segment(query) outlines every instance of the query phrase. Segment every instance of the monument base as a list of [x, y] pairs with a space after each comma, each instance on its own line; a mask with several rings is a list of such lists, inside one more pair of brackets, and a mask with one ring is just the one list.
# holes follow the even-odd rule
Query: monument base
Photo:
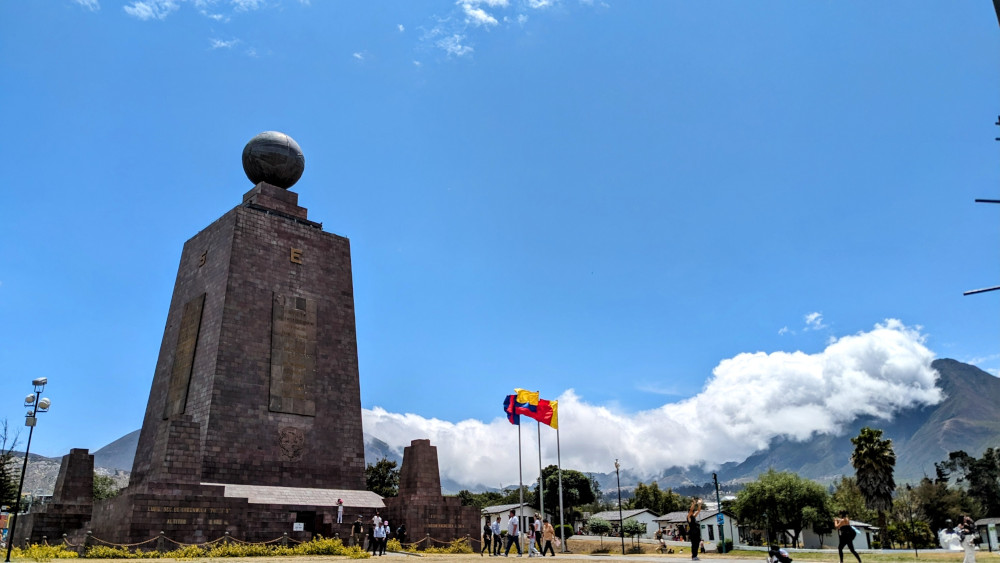
[[[162, 531], [167, 544], [159, 548], [154, 544], [145, 549], [175, 549], [178, 544], [204, 543], [225, 537], [226, 533], [237, 540], [256, 543], [276, 541], [286, 535], [294, 541], [308, 541], [317, 536], [348, 538], [351, 523], [358, 514], [368, 515], [385, 508], [380, 496], [368, 491], [219, 484], [173, 484], [151, 483], [144, 492], [123, 491], [118, 497], [96, 503], [91, 523], [94, 539], [115, 544], [134, 544], [158, 539]], [[338, 498], [344, 501], [344, 522], [337, 524]]]

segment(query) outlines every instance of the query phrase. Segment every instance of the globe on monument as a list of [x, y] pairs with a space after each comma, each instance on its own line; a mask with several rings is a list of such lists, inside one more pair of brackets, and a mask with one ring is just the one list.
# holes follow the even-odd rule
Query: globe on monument
[[283, 133], [275, 131], [266, 131], [255, 136], [246, 145], [242, 154], [242, 161], [245, 172], [249, 180], [255, 184], [263, 182], [282, 188], [287, 189], [294, 185], [300, 178], [304, 170], [304, 156], [300, 147], [291, 137]]

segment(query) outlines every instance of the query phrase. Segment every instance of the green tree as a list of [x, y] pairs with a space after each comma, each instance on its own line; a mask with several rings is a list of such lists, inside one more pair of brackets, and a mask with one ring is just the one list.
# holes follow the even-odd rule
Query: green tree
[[897, 488], [896, 494], [890, 514], [891, 518], [888, 527], [888, 533], [889, 541], [894, 544], [907, 545], [921, 549], [937, 547], [937, 538], [924, 518], [924, 514], [920, 511], [917, 499], [917, 490], [909, 486]]
[[822, 538], [827, 535], [833, 532], [832, 512], [824, 511], [820, 508], [812, 506], [802, 508], [802, 516], [804, 524], [820, 537], [820, 543], [823, 543]]
[[815, 525], [822, 520], [832, 520], [828, 494], [823, 486], [790, 472], [780, 472], [770, 469], [740, 491], [733, 505], [733, 510], [741, 525], [768, 530], [768, 542], [772, 536], [772, 532], [779, 532], [791, 531], [791, 540], [794, 546], [802, 530], [808, 525]]
[[624, 535], [630, 537], [634, 546], [635, 546], [637, 537], [646, 533], [647, 531], [646, 524], [638, 522], [635, 518], [627, 518], [622, 524], [622, 531]]
[[842, 510], [847, 511], [850, 518], [868, 523], [873, 522], [876, 514], [867, 508], [865, 502], [865, 498], [858, 486], [857, 481], [855, 477], [842, 476], [841, 479], [834, 484], [834, 490], [831, 496], [831, 510], [835, 514]]
[[960, 450], [951, 452], [948, 460], [935, 465], [939, 476], [944, 480], [954, 480], [957, 485], [963, 488], [976, 503], [972, 516], [976, 517], [991, 516], [1000, 513], [1000, 449], [988, 448], [980, 459], [975, 458]]
[[374, 464], [367, 464], [365, 471], [366, 489], [383, 497], [394, 497], [398, 495], [399, 476], [399, 472], [396, 468], [397, 462], [383, 458]]
[[109, 476], [100, 475], [95, 472], [93, 476], [93, 492], [94, 500], [108, 499], [113, 498], [119, 494], [120, 490], [113, 478]]
[[586, 525], [590, 533], [599, 535], [601, 543], [601, 547], [603, 548], [603, 536], [609, 533], [612, 529], [610, 522], [599, 518], [590, 518]]
[[949, 519], [954, 523], [959, 522], [959, 517], [963, 514], [970, 514], [973, 510], [974, 502], [963, 489], [950, 487], [946, 480], [932, 480], [925, 477], [920, 482], [913, 490], [913, 499], [917, 513], [927, 522], [932, 530], [940, 530], [946, 527], [946, 523]]
[[[665, 491], [660, 489], [657, 482], [654, 481], [649, 485], [639, 482], [634, 491], [632, 499], [628, 507], [636, 509], [643, 508], [648, 509], [657, 514], [661, 515], [686, 509], [684, 502], [686, 498], [676, 493], [670, 488]], [[690, 505], [690, 499], [686, 504]]]
[[900, 545], [911, 545], [919, 549], [934, 549], [938, 547], [938, 539], [936, 535], [925, 521], [914, 521], [912, 524], [908, 521], [894, 521], [889, 524], [886, 536], [894, 543]]
[[[593, 479], [578, 471], [570, 469], [562, 469], [563, 509], [567, 512], [562, 521], [567, 522], [572, 521], [566, 515], [571, 515], [576, 507], [593, 503], [596, 499]], [[544, 494], [544, 503], [547, 513], [558, 514], [559, 506], [559, 481], [558, 466], [550, 465], [541, 470], [545, 485]], [[532, 493], [536, 499], [539, 491], [536, 484]]]
[[[501, 498], [499, 504], [518, 504], [521, 500], [522, 496], [518, 487], [510, 487], [502, 489], [501, 493]], [[531, 506], [535, 505], [535, 499], [536, 499], [534, 490], [527, 485], [523, 486], [523, 501], [526, 505]]]
[[6, 418], [0, 424], [0, 506], [6, 506], [13, 507], [16, 498], [20, 473], [13, 451], [17, 443], [17, 434], [11, 435]]
[[480, 509], [505, 503], [503, 502], [504, 496], [500, 493], [493, 491], [488, 491], [480, 493], [473, 493], [467, 490], [461, 490], [458, 494], [463, 506], [474, 506]]
[[891, 440], [882, 438], [882, 431], [864, 426], [857, 437], [850, 439], [855, 448], [850, 458], [856, 473], [857, 483], [865, 499], [867, 508], [878, 513], [880, 530], [887, 530], [886, 512], [891, 509], [893, 496], [896, 487], [893, 475], [896, 459]]

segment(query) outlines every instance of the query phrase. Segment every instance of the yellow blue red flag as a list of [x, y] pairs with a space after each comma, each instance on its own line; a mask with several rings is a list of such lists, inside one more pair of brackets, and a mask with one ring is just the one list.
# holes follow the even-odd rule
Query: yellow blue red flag
[[539, 392], [533, 392], [523, 389], [515, 388], [515, 392], [517, 395], [517, 402], [521, 403], [525, 403], [533, 406], [538, 404], [539, 400]]

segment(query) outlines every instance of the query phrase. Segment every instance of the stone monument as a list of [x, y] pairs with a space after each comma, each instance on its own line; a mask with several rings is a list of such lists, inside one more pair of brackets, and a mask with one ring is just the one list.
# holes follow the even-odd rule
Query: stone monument
[[[77, 449], [64, 459], [51, 508], [28, 519], [30, 542], [61, 538], [63, 532], [81, 540], [88, 529], [98, 541], [162, 550], [220, 539], [227, 534], [240, 541], [261, 542], [283, 538], [306, 542], [315, 535], [348, 537], [351, 523], [360, 515], [366, 521], [386, 505], [379, 495], [365, 490], [364, 455], [350, 245], [348, 239], [324, 231], [321, 224], [310, 220], [291, 188], [304, 172], [304, 157], [297, 143], [285, 134], [267, 131], [252, 139], [243, 150], [243, 167], [253, 186], [242, 202], [184, 244], [128, 488], [114, 498], [94, 502], [92, 494], [93, 455]], [[404, 452], [399, 498], [386, 499], [390, 523], [407, 525], [411, 539], [429, 536], [440, 541], [478, 534], [478, 510], [441, 495], [436, 449], [426, 440], [415, 440]], [[340, 500], [344, 506], [343, 523], [336, 522]]]
[[[392, 522], [406, 524], [409, 542], [415, 542], [429, 537], [436, 548], [441, 546], [438, 542], [467, 537], [474, 548], [479, 547], [480, 535], [480, 512], [475, 506], [462, 506], [459, 497], [446, 497], [441, 494], [441, 485], [436, 447], [431, 445], [429, 440], [411, 440], [411, 445], [404, 448], [403, 462], [400, 470], [398, 496], [384, 499], [386, 505], [385, 516]], [[424, 543], [421, 548], [432, 547]]]
[[[304, 157], [297, 143], [285, 134], [267, 131], [250, 140], [243, 152], [244, 171], [254, 185], [242, 202], [184, 244], [128, 489], [117, 498], [96, 505], [92, 525], [94, 536], [120, 543], [136, 543], [160, 534], [187, 544], [221, 538], [225, 532], [246, 541], [272, 540], [287, 532], [294, 539], [307, 539], [314, 534], [346, 536], [352, 518], [384, 506], [379, 496], [365, 490], [363, 441], [350, 246], [348, 239], [324, 231], [321, 224], [310, 220], [291, 188], [304, 171]], [[345, 524], [336, 524], [338, 498], [345, 504]]]
[[63, 456], [51, 501], [38, 507], [33, 507], [29, 513], [19, 517], [16, 533], [15, 544], [22, 545], [21, 540], [29, 538], [36, 543], [41, 543], [44, 539], [52, 543], [57, 543], [62, 540], [62, 535], [66, 533], [70, 542], [78, 542], [83, 539], [85, 524], [90, 520], [94, 502], [93, 488], [94, 456], [85, 449], [71, 449], [70, 453]]

